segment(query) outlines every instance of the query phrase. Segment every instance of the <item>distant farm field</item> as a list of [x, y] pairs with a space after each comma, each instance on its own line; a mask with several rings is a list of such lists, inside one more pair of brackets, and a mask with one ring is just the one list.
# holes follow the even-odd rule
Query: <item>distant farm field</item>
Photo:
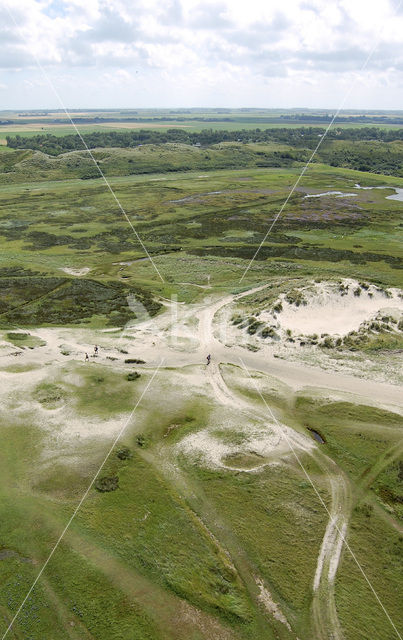
[[[313, 127], [326, 127], [332, 116], [332, 111], [309, 110], [304, 114], [284, 110], [256, 109], [246, 110], [242, 109], [214, 110], [165, 110], [139, 109], [141, 110], [83, 111], [72, 110], [71, 115], [81, 132], [86, 133], [102, 130], [114, 131], [144, 128], [156, 129], [185, 128], [196, 132], [208, 129], [233, 131], [240, 129], [250, 130], [258, 127], [262, 129], [286, 127], [295, 128], [302, 126]], [[25, 113], [5, 112], [0, 113], [0, 144], [4, 144], [6, 135], [13, 136], [20, 134], [29, 136], [39, 133], [61, 136], [75, 132], [64, 111], [59, 110], [54, 112], [29, 112]], [[401, 112], [387, 112], [360, 114], [355, 112], [341, 111], [333, 126], [348, 128], [375, 126], [385, 129], [402, 128], [403, 116]]]

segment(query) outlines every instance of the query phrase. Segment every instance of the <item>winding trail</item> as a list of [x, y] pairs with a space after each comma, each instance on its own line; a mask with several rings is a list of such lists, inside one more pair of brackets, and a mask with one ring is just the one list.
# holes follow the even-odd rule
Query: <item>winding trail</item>
[[[207, 375], [215, 397], [220, 403], [229, 405], [263, 420], [270, 424], [270, 429], [275, 431], [283, 445], [275, 449], [280, 456], [291, 452], [290, 443], [293, 451], [308, 453], [316, 460], [328, 477], [331, 495], [330, 515], [318, 558], [313, 585], [313, 600], [312, 604], [313, 622], [316, 640], [343, 640], [344, 636], [338, 619], [334, 595], [334, 583], [347, 530], [351, 509], [351, 494], [348, 481], [344, 474], [333, 461], [315, 448], [313, 450], [310, 440], [305, 444], [303, 436], [288, 427], [282, 426], [270, 419], [264, 406], [261, 411], [251, 407], [249, 403], [232, 392], [227, 385], [222, 375], [219, 363], [214, 361], [207, 368]], [[260, 288], [221, 300], [204, 310], [199, 317], [199, 334], [204, 351], [216, 353], [220, 344], [214, 335], [214, 317], [223, 306], [263, 288]], [[287, 430], [287, 438], [284, 437], [284, 430]], [[246, 359], [243, 353], [242, 360]]]
[[315, 457], [317, 461], [328, 476], [331, 492], [331, 503], [328, 508], [330, 515], [323, 539], [318, 558], [313, 584], [313, 596], [312, 605], [313, 623], [315, 631], [315, 637], [330, 640], [342, 640], [344, 636], [338, 618], [335, 601], [334, 584], [343, 546], [347, 533], [349, 520], [351, 515], [352, 503], [350, 484], [344, 474], [330, 458], [322, 454]]

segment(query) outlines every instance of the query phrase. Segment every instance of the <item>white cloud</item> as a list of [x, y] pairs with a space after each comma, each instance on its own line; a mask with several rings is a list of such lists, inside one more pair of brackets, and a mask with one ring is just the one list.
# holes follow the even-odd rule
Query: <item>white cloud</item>
[[[355, 76], [362, 86], [349, 106], [397, 108], [403, 103], [403, 13], [395, 14], [391, 0], [379, 0], [375, 3], [359, 0], [259, 0], [149, 0], [17, 0], [0, 0], [0, 81], [9, 85], [8, 108], [43, 106], [51, 93], [38, 86], [37, 59], [51, 77], [57, 76], [61, 95], [67, 94], [71, 106], [168, 106], [172, 104], [188, 106], [297, 106], [338, 106], [345, 86]], [[31, 82], [30, 104], [21, 104], [20, 82]], [[93, 85], [108, 76], [115, 92], [100, 91]], [[380, 40], [365, 72], [359, 72], [369, 51]], [[143, 83], [141, 97], [128, 80], [140, 77]], [[75, 86], [67, 78], [73, 76]], [[385, 85], [391, 92], [385, 95]]]

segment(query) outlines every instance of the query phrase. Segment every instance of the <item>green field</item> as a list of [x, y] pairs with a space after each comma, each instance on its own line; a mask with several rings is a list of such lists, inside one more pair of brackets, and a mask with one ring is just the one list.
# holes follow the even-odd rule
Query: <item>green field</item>
[[[72, 110], [69, 115], [75, 120], [82, 134], [101, 130], [116, 131], [127, 128], [145, 127], [155, 129], [163, 128], [185, 127], [191, 131], [200, 131], [207, 128], [222, 130], [252, 129], [257, 127], [264, 129], [273, 127], [326, 126], [334, 115], [334, 110], [320, 110], [240, 109], [181, 109], [177, 110], [159, 109], [141, 109], [137, 110]], [[72, 133], [72, 126], [66, 113], [62, 109], [51, 112], [21, 112], [1, 111], [0, 137], [4, 139], [6, 135], [35, 135], [39, 133], [51, 134], [60, 136]], [[376, 112], [376, 111], [361, 113], [353, 111], [342, 110], [335, 122], [338, 126], [347, 127], [377, 126], [388, 129], [401, 128], [403, 121], [402, 111]]]

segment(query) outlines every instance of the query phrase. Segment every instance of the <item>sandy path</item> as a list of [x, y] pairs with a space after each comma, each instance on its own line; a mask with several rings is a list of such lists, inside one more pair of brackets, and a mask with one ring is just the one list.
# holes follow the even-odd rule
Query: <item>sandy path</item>
[[[214, 319], [220, 310], [243, 297], [266, 288], [264, 285], [240, 294], [226, 296], [222, 298], [198, 305], [192, 305], [192, 309], [178, 307], [177, 314], [174, 321], [193, 317], [195, 324], [193, 331], [193, 338], [197, 343], [197, 347], [182, 353], [167, 347], [166, 341], [158, 344], [158, 349], [154, 349], [148, 344], [143, 342], [142, 347], [145, 358], [150, 364], [156, 364], [162, 356], [166, 359], [166, 366], [183, 366], [205, 362], [206, 354], [211, 353], [213, 362], [227, 363], [239, 366], [241, 358], [248, 368], [277, 377], [295, 390], [307, 388], [330, 389], [352, 395], [351, 402], [364, 401], [368, 404], [379, 404], [386, 408], [391, 408], [396, 411], [401, 411], [401, 388], [396, 385], [367, 380], [346, 374], [326, 371], [321, 368], [284, 360], [265, 353], [253, 353], [240, 346], [227, 347], [216, 338]], [[167, 318], [162, 316], [149, 322], [155, 338], [159, 339], [162, 333], [173, 325], [167, 325]]]
[[[344, 475], [332, 461], [322, 454], [320, 457], [326, 461], [321, 465], [329, 477], [331, 490], [330, 516], [320, 550], [314, 579], [313, 618], [316, 640], [344, 640], [337, 614], [334, 596], [334, 584], [347, 527], [348, 517], [350, 512], [349, 487]], [[270, 428], [278, 435], [281, 446], [276, 448], [276, 452], [280, 457], [292, 451], [298, 456], [298, 452], [307, 452], [316, 459], [316, 447], [312, 450], [311, 442], [305, 442], [304, 436], [285, 426], [281, 425], [269, 418], [268, 412], [264, 404], [260, 411], [255, 407], [251, 408], [248, 402], [232, 393], [226, 384], [220, 370], [220, 365], [214, 362], [207, 367], [207, 375], [216, 399], [221, 403], [241, 410], [243, 414], [251, 414], [270, 423]], [[220, 301], [202, 313], [199, 326], [203, 347], [210, 351], [212, 343], [217, 346], [213, 328], [214, 316], [221, 307]], [[277, 604], [272, 602], [270, 597], [271, 604], [269, 611], [291, 631], [291, 626]], [[228, 298], [221, 302], [227, 305]]]
[[[145, 360], [148, 366], [154, 367], [164, 357], [165, 366], [179, 367], [204, 363], [207, 353], [212, 353], [212, 363], [226, 363], [240, 366], [240, 358], [248, 368], [277, 377], [295, 390], [308, 389], [328, 389], [351, 395], [351, 402], [364, 401], [368, 404], [379, 404], [401, 412], [401, 388], [395, 385], [367, 380], [342, 373], [335, 373], [304, 364], [292, 362], [261, 352], [253, 353], [242, 347], [224, 345], [214, 335], [214, 318], [221, 309], [244, 296], [249, 295], [253, 292], [249, 291], [242, 294], [226, 296], [222, 298], [197, 305], [178, 305], [173, 313], [169, 310], [160, 316], [145, 321], [132, 329], [130, 341], [126, 340], [107, 339], [109, 331], [99, 332], [83, 329], [69, 329], [55, 328], [39, 329], [30, 332], [39, 336], [47, 342], [47, 346], [30, 352], [26, 351], [22, 354], [23, 358], [28, 357], [40, 364], [45, 364], [49, 359], [53, 362], [83, 359], [86, 351], [91, 354], [95, 343], [106, 345], [101, 348], [99, 362], [104, 362], [106, 348], [122, 362], [125, 357], [116, 352], [119, 346], [127, 347], [131, 354], [136, 351], [138, 356]], [[180, 342], [181, 334], [179, 330], [177, 341], [169, 339], [171, 330], [178, 321], [188, 323], [187, 332], [184, 336], [182, 349]], [[59, 346], [62, 342], [71, 345], [73, 349], [71, 356], [61, 356]], [[6, 365], [15, 362], [15, 358], [1, 356], [1, 362]], [[257, 292], [265, 286], [252, 290]]]
[[320, 368], [283, 360], [268, 356], [263, 359], [258, 353], [251, 353], [241, 348], [231, 348], [231, 355], [222, 348], [222, 355], [226, 354], [226, 361], [238, 364], [240, 356], [248, 367], [276, 377], [285, 382], [295, 390], [312, 388], [337, 390], [352, 395], [351, 402], [364, 401], [368, 404], [380, 404], [384, 406], [393, 406], [394, 411], [398, 411], [402, 403], [402, 391], [399, 386], [386, 383], [381, 383], [360, 378], [345, 374], [331, 373]]
[[350, 486], [348, 480], [337, 466], [325, 456], [320, 456], [324, 462], [323, 466], [329, 477], [331, 492], [331, 504], [329, 510], [330, 515], [323, 539], [318, 558], [313, 584], [313, 595], [312, 608], [315, 637], [319, 639], [330, 640], [343, 640], [344, 636], [338, 619], [335, 600], [334, 584], [347, 531], [352, 506]]

